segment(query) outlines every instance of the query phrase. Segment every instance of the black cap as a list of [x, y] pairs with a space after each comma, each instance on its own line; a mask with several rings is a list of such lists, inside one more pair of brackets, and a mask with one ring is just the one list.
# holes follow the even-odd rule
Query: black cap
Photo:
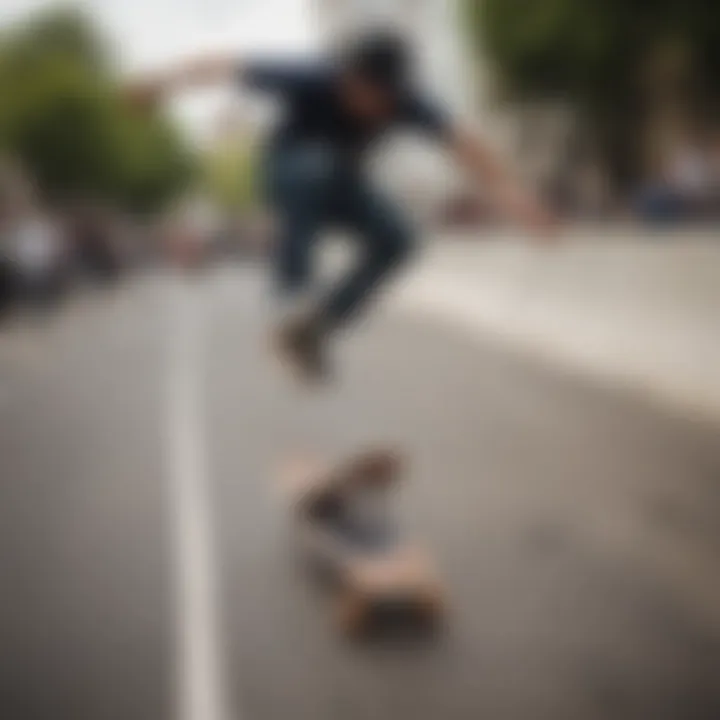
[[344, 64], [346, 69], [359, 75], [370, 82], [394, 93], [401, 93], [411, 82], [413, 59], [410, 45], [400, 34], [390, 30], [375, 30], [363, 34], [354, 41], [344, 55]]

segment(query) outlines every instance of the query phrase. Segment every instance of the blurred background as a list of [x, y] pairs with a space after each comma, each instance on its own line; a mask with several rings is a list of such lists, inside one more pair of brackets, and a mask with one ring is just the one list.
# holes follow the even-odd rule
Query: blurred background
[[[250, 55], [313, 53], [368, 23], [391, 22], [407, 30], [421, 53], [427, 81], [439, 96], [487, 136], [570, 218], [579, 222], [632, 222], [636, 228], [711, 225], [718, 220], [718, 166], [719, 162], [717, 12], [705, 4], [668, 2], [650, 12], [621, 5], [546, 2], [527, 8], [524, 2], [378, 3], [306, 2], [276, 8], [252, 2], [199, 8], [192, 5], [86, 3], [75, 6], [6, 1], [2, 13], [2, 63], [3, 103], [0, 141], [3, 227], [17, 214], [51, 217], [59, 236], [43, 242], [59, 245], [48, 264], [63, 262], [64, 275], [79, 265], [112, 275], [157, 243], [157, 223], [189, 212], [226, 249], [259, 242], [262, 224], [253, 182], [253, 151], [273, 111], [237, 87], [180, 100], [163, 112], [147, 113], [132, 107], [120, 89], [131, 73], [152, 70], [202, 50], [232, 50]], [[482, 196], [462, 183], [421, 148], [405, 148], [401, 162], [383, 147], [383, 155], [398, 188], [437, 225], [487, 224], [495, 221]], [[14, 241], [6, 236], [6, 264], [30, 265], [41, 240]], [[14, 248], [35, 243], [36, 251]]]
[[[307, 0], [91, 0], [60, 5], [43, 0], [4, 0], [0, 5], [0, 623], [0, 716], [13, 720], [41, 718], [151, 720], [402, 718], [714, 720], [720, 717], [720, 54], [720, 5], [710, 0]], [[256, 157], [277, 108], [239, 86], [178, 97], [160, 108], [137, 108], [124, 91], [128, 80], [205, 51], [234, 51], [241, 57], [305, 57], [340, 45], [357, 29], [382, 22], [400, 27], [414, 40], [431, 91], [496, 147], [561, 214], [566, 224], [561, 241], [539, 248], [496, 215], [484, 192], [414, 137], [393, 137], [373, 158], [376, 177], [423, 226], [424, 253], [381, 303], [381, 312], [338, 348], [339, 383], [316, 400], [298, 396], [277, 378], [265, 353], [265, 261], [272, 242], [272, 224], [257, 192]], [[338, 457], [367, 443], [396, 444], [407, 452], [412, 470], [396, 501], [398, 517], [436, 555], [452, 601], [447, 636], [435, 644], [350, 649], [333, 635], [328, 610], [293, 562], [284, 513], [273, 501], [273, 466], [300, 441]], [[331, 272], [348, 254], [342, 245], [322, 255]]]

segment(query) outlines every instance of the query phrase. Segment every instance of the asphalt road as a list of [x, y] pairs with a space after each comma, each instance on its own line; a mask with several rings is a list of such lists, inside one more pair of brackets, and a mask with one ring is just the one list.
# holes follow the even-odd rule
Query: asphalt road
[[[720, 715], [720, 446], [717, 429], [652, 405], [642, 398], [593, 385], [500, 347], [490, 338], [468, 337], [411, 311], [385, 309], [337, 347], [337, 379], [321, 396], [291, 390], [267, 359], [261, 282], [255, 270], [225, 268], [185, 285], [165, 276], [138, 277], [114, 293], [80, 297], [42, 327], [7, 328], [0, 333], [0, 714], [9, 720], [168, 720], [178, 714], [185, 679], [204, 672], [213, 674], [231, 717], [246, 720], [478, 720], [716, 720]], [[377, 441], [402, 447], [411, 465], [394, 503], [401, 521], [435, 554], [452, 603], [446, 631], [436, 640], [349, 645], [334, 634], [327, 603], [293, 556], [286, 519], [274, 495], [275, 468], [293, 448], [311, 447], [335, 456]], [[215, 662], [183, 667], [184, 638], [199, 644]], [[210, 602], [187, 608], [193, 580], [215, 585]], [[174, 378], [191, 378], [192, 392], [177, 406], [167, 399]], [[208, 504], [177, 501], [186, 481]], [[178, 582], [178, 568], [189, 568], [190, 590]], [[183, 457], [195, 470], [183, 479]]]

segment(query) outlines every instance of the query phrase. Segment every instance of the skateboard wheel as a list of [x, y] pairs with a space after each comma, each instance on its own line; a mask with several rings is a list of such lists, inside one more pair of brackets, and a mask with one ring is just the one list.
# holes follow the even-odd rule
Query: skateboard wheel
[[368, 605], [366, 601], [356, 593], [347, 593], [340, 597], [337, 612], [337, 620], [340, 627], [345, 635], [356, 638], [361, 636], [366, 632], [368, 624]]
[[384, 595], [364, 595], [356, 590], [346, 590], [339, 599], [337, 610], [337, 620], [340, 628], [347, 637], [358, 639], [366, 637], [377, 631], [383, 633], [398, 630], [409, 629], [414, 632], [433, 633], [439, 628], [444, 614], [444, 601], [440, 587], [419, 590], [404, 597], [392, 594]]
[[439, 623], [445, 611], [445, 602], [440, 588], [429, 588], [420, 596], [419, 601], [420, 610], [427, 622], [434, 625]]

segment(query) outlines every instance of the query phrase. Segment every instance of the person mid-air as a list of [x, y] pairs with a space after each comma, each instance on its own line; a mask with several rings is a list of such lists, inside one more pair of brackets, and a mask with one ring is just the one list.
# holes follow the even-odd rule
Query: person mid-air
[[[386, 30], [365, 33], [337, 57], [328, 57], [311, 63], [246, 61], [233, 57], [208, 57], [195, 59], [138, 86], [154, 97], [177, 90], [235, 80], [255, 89], [275, 94], [281, 101], [281, 116], [266, 145], [262, 161], [262, 186], [278, 227], [273, 265], [279, 299], [286, 310], [273, 334], [274, 345], [283, 358], [306, 380], [321, 380], [328, 375], [327, 348], [333, 333], [361, 312], [375, 292], [408, 257], [414, 245], [413, 231], [400, 210], [381, 192], [372, 186], [363, 164], [375, 140], [398, 126], [416, 129], [446, 146], [458, 162], [492, 190], [500, 211], [543, 235], [551, 226], [552, 218], [539, 201], [522, 187], [484, 142], [453, 121], [443, 108], [417, 88], [412, 50], [400, 36]], [[362, 249], [357, 261], [330, 291], [308, 304], [313, 290], [313, 245], [319, 234], [331, 226], [352, 231]]]

